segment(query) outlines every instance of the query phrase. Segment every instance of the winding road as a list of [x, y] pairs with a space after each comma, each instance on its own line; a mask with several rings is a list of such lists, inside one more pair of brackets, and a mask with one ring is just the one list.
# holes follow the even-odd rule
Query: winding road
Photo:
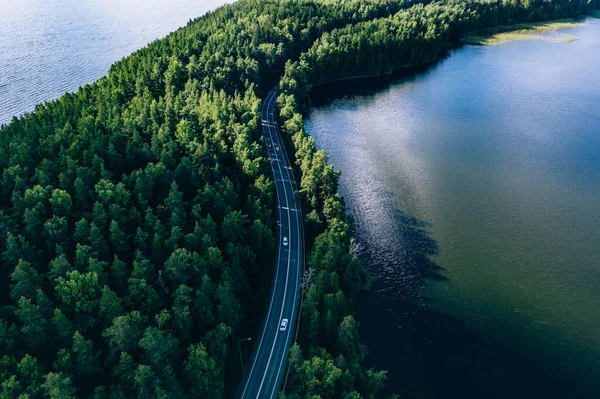
[[[262, 127], [275, 182], [279, 225], [278, 250], [273, 290], [264, 326], [252, 359], [250, 369], [240, 391], [240, 399], [277, 398], [282, 379], [285, 374], [289, 350], [294, 337], [295, 327], [298, 320], [302, 271], [303, 242], [302, 217], [300, 207], [294, 196], [295, 182], [290, 162], [284, 147], [282, 139], [274, 117], [277, 86], [265, 98], [262, 108]], [[282, 319], [289, 319], [286, 331], [279, 331]]]

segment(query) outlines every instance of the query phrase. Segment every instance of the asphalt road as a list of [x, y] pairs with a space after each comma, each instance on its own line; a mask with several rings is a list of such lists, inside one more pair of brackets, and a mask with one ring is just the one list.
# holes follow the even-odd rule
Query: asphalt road
[[[302, 218], [299, 206], [294, 196], [295, 184], [290, 162], [285, 151], [279, 130], [276, 125], [274, 114], [276, 102], [276, 87], [263, 100], [262, 115], [263, 133], [275, 182], [279, 225], [278, 240], [279, 244], [273, 289], [264, 326], [258, 341], [258, 345], [254, 352], [250, 367], [240, 391], [240, 399], [277, 398], [281, 383], [286, 371], [289, 349], [294, 338], [295, 327], [298, 319], [302, 270], [303, 243]], [[289, 323], [285, 331], [280, 331], [281, 319], [288, 319]], [[283, 245], [284, 237], [287, 237], [288, 245]]]

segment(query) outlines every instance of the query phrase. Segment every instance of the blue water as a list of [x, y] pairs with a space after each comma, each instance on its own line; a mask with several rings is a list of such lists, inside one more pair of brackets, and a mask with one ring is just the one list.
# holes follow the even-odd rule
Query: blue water
[[313, 93], [314, 106], [306, 122], [307, 128], [342, 173], [341, 189], [355, 222], [365, 267], [379, 279], [373, 292], [362, 297], [359, 308], [362, 338], [369, 348], [367, 365], [390, 370], [387, 390], [412, 398], [600, 398], [600, 78], [600, 20], [588, 19], [585, 26], [564, 30], [579, 40], [566, 44], [522, 40], [492, 47], [463, 46], [441, 62], [387, 78], [331, 85]]
[[35, 105], [58, 97], [66, 92], [77, 90], [81, 86], [94, 81], [106, 74], [113, 63], [151, 42], [186, 24], [189, 20], [197, 17], [225, 3], [225, 0], [87, 0], [83, 1], [71, 0], [0, 0], [0, 124], [8, 122], [12, 116], [32, 111]]

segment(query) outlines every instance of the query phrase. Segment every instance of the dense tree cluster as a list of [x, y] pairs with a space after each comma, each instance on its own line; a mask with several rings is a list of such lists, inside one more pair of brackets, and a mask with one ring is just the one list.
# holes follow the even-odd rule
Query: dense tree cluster
[[308, 265], [315, 273], [303, 304], [301, 345], [291, 349], [292, 397], [368, 398], [383, 384], [384, 373], [360, 369], [364, 351], [359, 342], [353, 299], [366, 280], [356, 256], [342, 198], [337, 193], [338, 174], [304, 131], [299, 107], [312, 85], [359, 74], [377, 74], [435, 58], [448, 49], [464, 31], [502, 23], [578, 14], [597, 4], [579, 0], [490, 3], [462, 3], [411, 7], [413, 0], [241, 0], [193, 21], [183, 28], [114, 64], [106, 78], [44, 105], [0, 128], [0, 398], [226, 397], [226, 381], [239, 375], [235, 347], [249, 315], [260, 314], [262, 294], [270, 288], [273, 247], [273, 187], [260, 134], [260, 97], [285, 70], [280, 101], [283, 126], [293, 142], [301, 179], [301, 194], [307, 205], [307, 231], [315, 238]]
[[390, 16], [357, 23], [325, 33], [295, 62], [288, 61], [280, 84], [279, 119], [285, 133], [295, 151], [295, 161], [301, 175], [300, 194], [306, 206], [305, 222], [307, 229], [315, 238], [308, 266], [311, 270], [311, 284], [305, 295], [302, 308], [299, 344], [292, 347], [290, 355], [291, 377], [288, 399], [331, 398], [349, 399], [372, 398], [385, 380], [385, 372], [365, 371], [361, 366], [365, 352], [359, 340], [353, 300], [365, 279], [364, 273], [354, 253], [356, 248], [351, 238], [351, 227], [345, 217], [343, 199], [337, 194], [338, 174], [327, 162], [326, 154], [316, 148], [315, 140], [306, 133], [301, 112], [312, 86], [349, 78], [386, 74], [402, 68], [436, 60], [458, 43], [459, 39], [467, 32], [507, 24], [577, 16], [600, 6], [598, 1], [543, 0], [522, 2], [505, 0], [501, 2], [474, 2], [450, 1], [425, 5], [419, 4]]

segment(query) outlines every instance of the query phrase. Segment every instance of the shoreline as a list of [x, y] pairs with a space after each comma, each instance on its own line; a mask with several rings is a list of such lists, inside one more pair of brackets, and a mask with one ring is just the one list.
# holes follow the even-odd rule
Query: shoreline
[[[584, 20], [587, 15], [580, 18], [572, 18], [532, 23], [526, 23], [500, 26], [495, 28], [487, 29], [473, 32], [463, 37], [460, 41], [461, 44], [469, 45], [490, 46], [499, 45], [513, 41], [532, 40], [539, 40], [557, 43], [568, 43], [577, 40], [576, 36], [558, 31], [558, 30], [584, 26]], [[590, 15], [594, 17], [595, 13]]]
[[363, 75], [358, 75], [331, 80], [311, 85], [311, 90], [315, 88], [321, 88], [321, 87], [346, 81], [350, 81], [367, 79], [371, 79], [389, 76], [409, 69], [421, 67], [436, 64], [439, 60], [444, 58], [447, 54], [443, 55], [443, 56], [431, 59], [421, 62], [404, 66], [400, 68], [385, 72], [377, 74]]

